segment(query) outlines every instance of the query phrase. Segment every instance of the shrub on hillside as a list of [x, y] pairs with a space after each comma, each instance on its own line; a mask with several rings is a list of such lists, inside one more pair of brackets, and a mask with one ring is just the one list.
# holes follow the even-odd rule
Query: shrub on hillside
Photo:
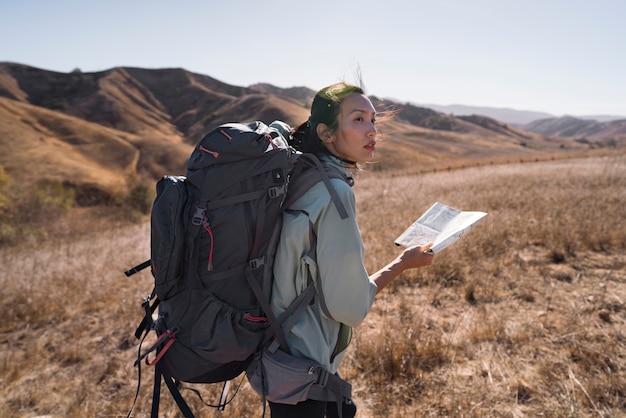
[[60, 215], [71, 209], [74, 205], [75, 193], [73, 189], [66, 187], [63, 183], [53, 180], [41, 181], [32, 187], [23, 189], [11, 188], [5, 186], [11, 182], [9, 177], [0, 173], [0, 187], [0, 196], [2, 196], [0, 207], [2, 215], [0, 223], [0, 244], [10, 244], [28, 236], [46, 236], [46, 227], [58, 219]]
[[145, 215], [150, 213], [154, 196], [150, 188], [143, 184], [137, 183], [126, 192], [113, 192], [93, 183], [77, 184], [68, 181], [42, 180], [34, 186], [22, 188], [10, 187], [11, 179], [2, 166], [0, 166], [0, 245], [13, 245], [25, 239], [35, 237], [39, 239], [45, 238], [49, 233], [55, 234], [54, 228], [60, 218], [76, 207], [80, 208], [93, 207], [115, 207], [124, 211], [123, 217], [133, 223], [145, 219]]
[[148, 214], [151, 210], [153, 198], [149, 188], [143, 184], [137, 184], [131, 188], [127, 195], [125, 200], [126, 206], [143, 214]]
[[90, 183], [81, 184], [77, 185], [67, 181], [63, 183], [65, 187], [74, 191], [75, 195], [74, 199], [77, 206], [84, 207], [89, 207], [101, 205], [112, 205], [116, 202], [114, 196], [108, 191], [98, 184]]
[[6, 190], [10, 182], [10, 178], [8, 174], [6, 172], [3, 166], [0, 165], [0, 212], [5, 207], [8, 199], [7, 200], [6, 194]]

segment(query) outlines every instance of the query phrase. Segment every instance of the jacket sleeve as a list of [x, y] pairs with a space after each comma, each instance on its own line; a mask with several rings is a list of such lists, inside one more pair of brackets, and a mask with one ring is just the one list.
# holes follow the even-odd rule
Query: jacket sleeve
[[315, 225], [317, 233], [317, 261], [321, 290], [318, 284], [318, 291], [322, 312], [331, 319], [353, 327], [358, 326], [364, 319], [371, 308], [377, 289], [376, 285], [370, 280], [364, 264], [364, 248], [356, 218], [356, 204], [354, 195], [351, 187], [341, 180], [332, 180], [333, 184], [350, 216], [346, 219], [341, 219], [337, 210], [331, 200], [328, 204], [323, 206], [315, 221]]

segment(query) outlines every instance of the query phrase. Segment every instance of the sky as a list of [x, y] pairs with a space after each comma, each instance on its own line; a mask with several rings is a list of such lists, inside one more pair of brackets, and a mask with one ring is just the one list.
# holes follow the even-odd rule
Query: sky
[[368, 94], [418, 104], [490, 106], [545, 112], [555, 115], [626, 115], [626, 0], [342, 0], [221, 0], [114, 0], [100, 1], [78, 0], [1, 0], [0, 5], [0, 60], [61, 72], [95, 72], [122, 66], [148, 68], [181, 68], [242, 87], [264, 81], [279, 87], [305, 86], [316, 90], [338, 81], [363, 82]]

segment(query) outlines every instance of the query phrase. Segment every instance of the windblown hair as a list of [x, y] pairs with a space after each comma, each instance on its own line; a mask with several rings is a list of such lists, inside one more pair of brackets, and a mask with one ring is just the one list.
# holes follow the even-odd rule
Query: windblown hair
[[319, 124], [326, 124], [332, 133], [338, 129], [338, 118], [341, 104], [346, 97], [353, 93], [364, 94], [364, 88], [342, 82], [325, 87], [316, 94], [311, 106], [311, 113], [309, 119], [296, 128], [292, 136], [291, 145], [297, 150], [303, 152], [312, 153], [319, 155], [327, 153], [326, 147], [317, 134], [317, 128]]

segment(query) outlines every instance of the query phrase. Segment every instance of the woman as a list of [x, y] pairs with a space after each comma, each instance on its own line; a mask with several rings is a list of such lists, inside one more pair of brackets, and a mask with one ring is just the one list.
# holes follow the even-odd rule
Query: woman
[[[368, 275], [364, 265], [364, 249], [356, 219], [355, 199], [351, 186], [359, 164], [373, 161], [377, 138], [376, 110], [361, 88], [343, 82], [320, 89], [313, 101], [309, 120], [296, 129], [292, 136], [292, 144], [297, 150], [316, 154], [324, 164], [339, 170], [348, 180], [333, 178], [332, 183], [350, 216], [346, 219], [341, 219], [324, 184], [320, 182], [309, 190], [290, 207], [291, 211], [285, 215], [281, 239], [277, 253], [274, 268], [275, 276], [272, 297], [272, 309], [278, 316], [307, 285], [307, 272], [313, 272], [316, 282], [317, 296], [287, 335], [287, 342], [292, 356], [315, 360], [332, 373], [336, 373], [350, 338], [350, 328], [360, 325], [371, 308], [375, 295], [406, 269], [431, 265], [433, 255], [426, 253], [430, 245], [406, 249], [395, 259], [376, 273]], [[293, 417], [299, 418], [337, 416], [337, 405], [330, 402], [308, 400], [294, 405], [269, 402], [272, 418]], [[317, 261], [315, 265], [304, 256], [308, 251], [308, 221], [313, 223], [317, 236]], [[349, 401], [343, 405], [343, 418], [354, 416], [356, 407]]]

